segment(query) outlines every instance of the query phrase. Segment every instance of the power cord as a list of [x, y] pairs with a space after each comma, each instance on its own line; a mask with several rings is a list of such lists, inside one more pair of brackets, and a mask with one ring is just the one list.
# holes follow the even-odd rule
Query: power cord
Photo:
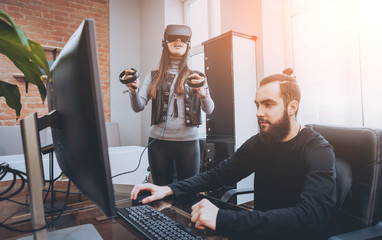
[[[137, 167], [133, 170], [125, 172], [120, 173], [113, 176], [111, 177], [114, 178], [123, 175], [131, 173], [137, 171], [139, 167], [140, 166], [143, 154], [148, 147], [149, 146], [160, 137], [156, 137], [158, 138], [155, 138], [148, 143], [143, 150], [139, 158], [139, 161]], [[161, 135], [161, 138], [163, 138], [166, 128], [167, 124], [167, 117], [166, 120], [164, 123], [163, 129], [160, 135]], [[170, 98], [170, 100], [168, 104], [169, 107], [172, 101], [172, 98]]]
[[113, 176], [111, 177], [113, 178], [123, 175], [131, 173], [136, 171], [139, 167], [140, 166], [143, 154], [148, 147], [152, 143], [159, 138], [156, 138], [154, 139], [148, 143], [149, 144], [145, 147], [140, 155], [138, 164], [134, 170], [133, 168], [133, 170], [120, 173]]
[[[137, 169], [138, 171], [139, 166], [140, 166], [143, 154], [148, 147], [149, 146], [155, 141], [159, 138], [155, 138], [151, 140], [148, 144], [143, 150], [139, 158], [139, 161], [137, 167], [133, 170], [125, 172], [120, 173], [113, 176], [111, 177], [113, 178], [126, 174], [128, 174], [136, 171]], [[161, 134], [163, 138], [164, 134], [166, 128], [167, 120], [164, 125], [162, 133]]]
[[[10, 194], [5, 197], [0, 197], [0, 201], [6, 200], [11, 202], [25, 206], [31, 206], [27, 203], [23, 203], [10, 199], [10, 198], [16, 195], [21, 192], [27, 182], [27, 174], [21, 171], [9, 167], [9, 164], [5, 162], [0, 164], [0, 181], [9, 173], [13, 174], [13, 178], [11, 183], [9, 187], [0, 193], [0, 196], [7, 194]], [[9, 226], [4, 223], [18, 212], [17, 211], [6, 218], [0, 223], [0, 228], [2, 227], [8, 230], [16, 232], [25, 233], [30, 233], [41, 230], [50, 226], [60, 217], [67, 207], [67, 204], [64, 204], [64, 208], [57, 210], [58, 214], [53, 220], [44, 226], [36, 229], [26, 230], [17, 229]], [[16, 186], [17, 177], [21, 179], [21, 183], [17, 190], [11, 193], [8, 193]], [[69, 187], [66, 193], [69, 194]], [[66, 197], [67, 202], [68, 197]]]
[[[66, 203], [63, 208], [59, 211], [58, 215], [52, 221], [45, 225], [41, 227], [36, 229], [26, 230], [17, 229], [9, 226], [3, 223], [5, 222], [4, 220], [1, 224], [0, 222], [0, 227], [2, 227], [8, 230], [21, 233], [31, 233], [42, 230], [43, 229], [48, 228], [50, 226], [59, 219], [62, 214], [67, 207]], [[8, 217], [6, 220], [7, 220], [10, 218]]]
[[[0, 181], [9, 173], [13, 174], [13, 178], [11, 183], [9, 187], [0, 193], [0, 201], [6, 200], [18, 203], [17, 201], [11, 200], [9, 199], [21, 192], [27, 182], [26, 177], [26, 173], [22, 172], [18, 170], [10, 168], [8, 163], [4, 162], [0, 164]], [[16, 185], [17, 177], [21, 180], [21, 183], [17, 190], [11, 193], [10, 192], [15, 186]], [[9, 194], [5, 197], [1, 197], [5, 195], [5, 194]]]

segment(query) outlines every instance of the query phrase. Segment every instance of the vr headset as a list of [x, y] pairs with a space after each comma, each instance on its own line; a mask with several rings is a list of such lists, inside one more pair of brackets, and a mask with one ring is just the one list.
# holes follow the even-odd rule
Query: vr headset
[[166, 42], [167, 43], [175, 41], [178, 39], [179, 39], [184, 43], [189, 44], [191, 38], [192, 32], [190, 27], [185, 25], [168, 25], [165, 30], [164, 35], [164, 39], [162, 40], [162, 44], [163, 48]]

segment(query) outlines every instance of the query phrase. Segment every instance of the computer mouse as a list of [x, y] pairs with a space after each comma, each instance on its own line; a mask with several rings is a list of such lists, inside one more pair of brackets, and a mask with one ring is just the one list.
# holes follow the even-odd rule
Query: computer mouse
[[137, 198], [134, 200], [132, 200], [132, 205], [138, 205], [142, 204], [142, 200], [147, 197], [151, 196], [151, 192], [146, 190], [142, 190], [144, 191], [140, 191], [138, 194]]

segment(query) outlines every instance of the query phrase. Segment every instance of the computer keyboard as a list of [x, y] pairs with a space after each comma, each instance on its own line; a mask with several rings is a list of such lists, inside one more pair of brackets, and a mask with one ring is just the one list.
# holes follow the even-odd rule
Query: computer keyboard
[[200, 240], [204, 239], [204, 238], [195, 234], [191, 228], [184, 226], [165, 215], [159, 211], [148, 205], [139, 205], [125, 208], [118, 209], [117, 213], [125, 220], [135, 229], [145, 236], [146, 239], [165, 240], [189, 240], [193, 239]]

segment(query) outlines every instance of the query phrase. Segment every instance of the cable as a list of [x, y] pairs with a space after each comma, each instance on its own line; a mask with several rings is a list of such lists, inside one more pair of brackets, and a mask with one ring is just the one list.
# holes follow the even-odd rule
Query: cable
[[156, 140], [159, 138], [156, 138], [154, 139], [148, 143], [148, 144], [143, 150], [139, 158], [139, 161], [137, 167], [133, 170], [120, 173], [113, 176], [111, 177], [113, 178], [126, 174], [134, 172], [139, 168], [141, 161], [144, 151], [148, 148], [148, 146]]
[[[0, 222], [0, 227], [3, 227], [8, 230], [21, 233], [31, 233], [42, 230], [50, 226], [56, 221], [58, 220], [64, 211], [67, 207], [66, 203], [62, 209], [61, 208], [57, 216], [49, 223], [39, 228], [35, 229], [28, 230], [24, 230], [13, 228], [5, 224], [4, 225], [4, 220], [1, 224]], [[6, 220], [10, 218], [8, 216], [8, 218]]]
[[[13, 178], [11, 183], [9, 187], [0, 193], [0, 196], [7, 194], [9, 195], [5, 197], [0, 197], [0, 201], [6, 200], [14, 203], [26, 206], [30, 206], [30, 204], [24, 203], [19, 202], [11, 199], [10, 198], [16, 195], [21, 192], [27, 182], [28, 182], [26, 178], [27, 174], [18, 170], [10, 168], [8, 163], [0, 163], [0, 181], [9, 173], [13, 174]], [[58, 213], [56, 217], [50, 222], [44, 226], [36, 229], [26, 230], [17, 229], [9, 226], [4, 223], [18, 212], [17, 211], [12, 214], [0, 223], [0, 228], [2, 227], [8, 230], [21, 233], [29, 233], [36, 232], [51, 226], [60, 217], [67, 207], [67, 203], [70, 192], [70, 180], [66, 191], [66, 197], [65, 203], [63, 207], [53, 213]], [[63, 173], [61, 172], [59, 176], [54, 179], [44, 182], [49, 182], [49, 186], [48, 190], [44, 190], [49, 192], [53, 183], [61, 177]], [[17, 178], [20, 178], [21, 183], [17, 190], [11, 193], [10, 192], [16, 185]], [[54, 192], [65, 192], [63, 191], [54, 190]], [[54, 217], [54, 214], [50, 215]]]
[[16, 185], [17, 177], [21, 179], [21, 183], [17, 190], [5, 197], [0, 197], [0, 201], [4, 201], [4, 200], [12, 202], [21, 205], [25, 206], [29, 206], [29, 204], [27, 203], [23, 203], [16, 201], [10, 198], [18, 194], [25, 187], [25, 183], [27, 182], [26, 178], [23, 176], [26, 176], [26, 173], [20, 171], [15, 169], [10, 168], [8, 163], [4, 162], [0, 164], [0, 181], [9, 173], [13, 173], [13, 178], [11, 183], [7, 189], [0, 193], [0, 196], [4, 195], [10, 192], [14, 187]]
[[[0, 201], [6, 200], [10, 200], [10, 198], [16, 195], [20, 192], [21, 192], [27, 182], [26, 178], [26, 173], [20, 171], [9, 167], [9, 164], [4, 162], [0, 164], [0, 181], [9, 173], [13, 173], [13, 178], [11, 183], [9, 187], [2, 192], [1, 191], [0, 196], [2, 196], [6, 194], [10, 194], [8, 196], [4, 197], [0, 197]], [[21, 179], [21, 183], [17, 190], [11, 193], [9, 193], [14, 187], [16, 185], [17, 177]], [[18, 202], [11, 200], [12, 201], [18, 203]]]
[[62, 177], [63, 173], [61, 170], [61, 173], [59, 174], [60, 175], [55, 178], [51, 180], [45, 180], [45, 182], [51, 182], [52, 180], [52, 182], [56, 181]]
[[45, 202], [49, 193], [54, 192], [59, 192], [61, 191], [52, 190], [53, 188], [54, 181], [55, 183], [63, 174], [62, 170], [60, 174], [58, 177], [57, 177], [51, 180], [45, 180], [45, 183], [49, 183], [48, 189], [46, 190], [44, 189], [43, 191], [47, 192], [43, 200], [43, 202]]
[[[114, 178], [123, 175], [131, 173], [136, 171], [139, 167], [141, 163], [141, 161], [143, 154], [148, 147], [149, 146], [160, 137], [157, 137], [150, 141], [143, 150], [139, 158], [139, 161], [137, 167], [133, 170], [120, 173], [113, 176], [111, 177]], [[167, 124], [167, 119], [169, 118], [166, 118], [166, 121], [164, 123], [163, 129], [160, 135], [161, 135], [161, 138], [163, 138], [166, 128]], [[172, 98], [170, 98], [170, 100], [168, 104], [169, 107], [172, 101]], [[173, 97], [175, 97], [174, 94]]]
[[[27, 182], [28, 182], [26, 178], [27, 174], [18, 170], [10, 168], [9, 164], [4, 162], [0, 164], [0, 181], [9, 173], [13, 174], [12, 182], [10, 184], [4, 191], [0, 192], [0, 196], [7, 194], [9, 194], [5, 197], [0, 197], [0, 201], [6, 200], [11, 202], [25, 206], [31, 206], [27, 203], [23, 203], [10, 199], [14, 196], [21, 192]], [[50, 226], [61, 216], [63, 212], [67, 207], [66, 203], [62, 209], [57, 210], [58, 214], [56, 218], [55, 218], [49, 223], [44, 226], [37, 229], [27, 230], [22, 230], [11, 227], [5, 224], [6, 221], [17, 213], [17, 211], [12, 214], [5, 219], [0, 223], [0, 227], [4, 228], [11, 231], [23, 233], [29, 233], [41, 230]], [[17, 190], [11, 193], [10, 192], [16, 185], [17, 178], [20, 178], [21, 183]], [[68, 188], [67, 192], [70, 190]]]
[[11, 199], [5, 199], [5, 200], [21, 205], [26, 206], [30, 206], [30, 204], [26, 203], [19, 202]]
[[13, 213], [6, 218], [1, 222], [1, 224], [5, 224], [5, 222], [16, 214], [18, 213], [22, 210], [24, 209], [19, 209]]
[[[49, 227], [60, 218], [62, 214], [67, 208], [67, 204], [65, 203], [64, 206], [56, 211], [57, 215], [52, 221], [45, 225], [41, 227], [36, 229], [26, 230], [17, 229], [9, 226], [5, 224], [6, 221], [17, 213], [17, 211], [9, 216], [3, 221], [0, 223], [0, 227], [2, 227], [8, 230], [21, 233], [30, 233], [34, 232], [39, 231], [48, 227]], [[4, 172], [6, 173], [10, 172], [14, 174], [14, 176], [13, 180], [11, 184], [12, 188], [15, 184], [16, 178], [18, 175], [21, 179], [22, 183], [19, 189], [15, 192], [10, 195], [13, 196], [21, 191], [25, 185], [27, 181], [23, 176], [24, 174], [26, 177], [26, 174], [20, 171], [10, 168], [8, 164], [4, 163], [1, 164], [0, 165], [1, 169], [0, 167], [1, 178], [2, 178], [6, 175], [2, 173]], [[0, 198], [2, 200], [6, 200], [19, 204], [26, 206], [30, 206], [30, 204], [25, 203], [21, 203], [11, 199], [9, 199], [10, 197], [9, 196], [5, 198]], [[68, 197], [69, 191], [70, 186], [69, 184], [66, 192]], [[10, 188], [10, 187], [5, 191], [8, 192]], [[66, 198], [66, 202], [67, 202], [68, 198], [67, 196]], [[5, 193], [4, 192], [0, 194], [0, 195]], [[54, 214], [50, 215], [53, 216]]]
[[[53, 192], [58, 193], [67, 193], [67, 191], [59, 190], [53, 190]], [[82, 194], [82, 192], [68, 192], [68, 194]], [[50, 192], [50, 190], [44, 189], [42, 190], [46, 192], [48, 192], [46, 191]]]

